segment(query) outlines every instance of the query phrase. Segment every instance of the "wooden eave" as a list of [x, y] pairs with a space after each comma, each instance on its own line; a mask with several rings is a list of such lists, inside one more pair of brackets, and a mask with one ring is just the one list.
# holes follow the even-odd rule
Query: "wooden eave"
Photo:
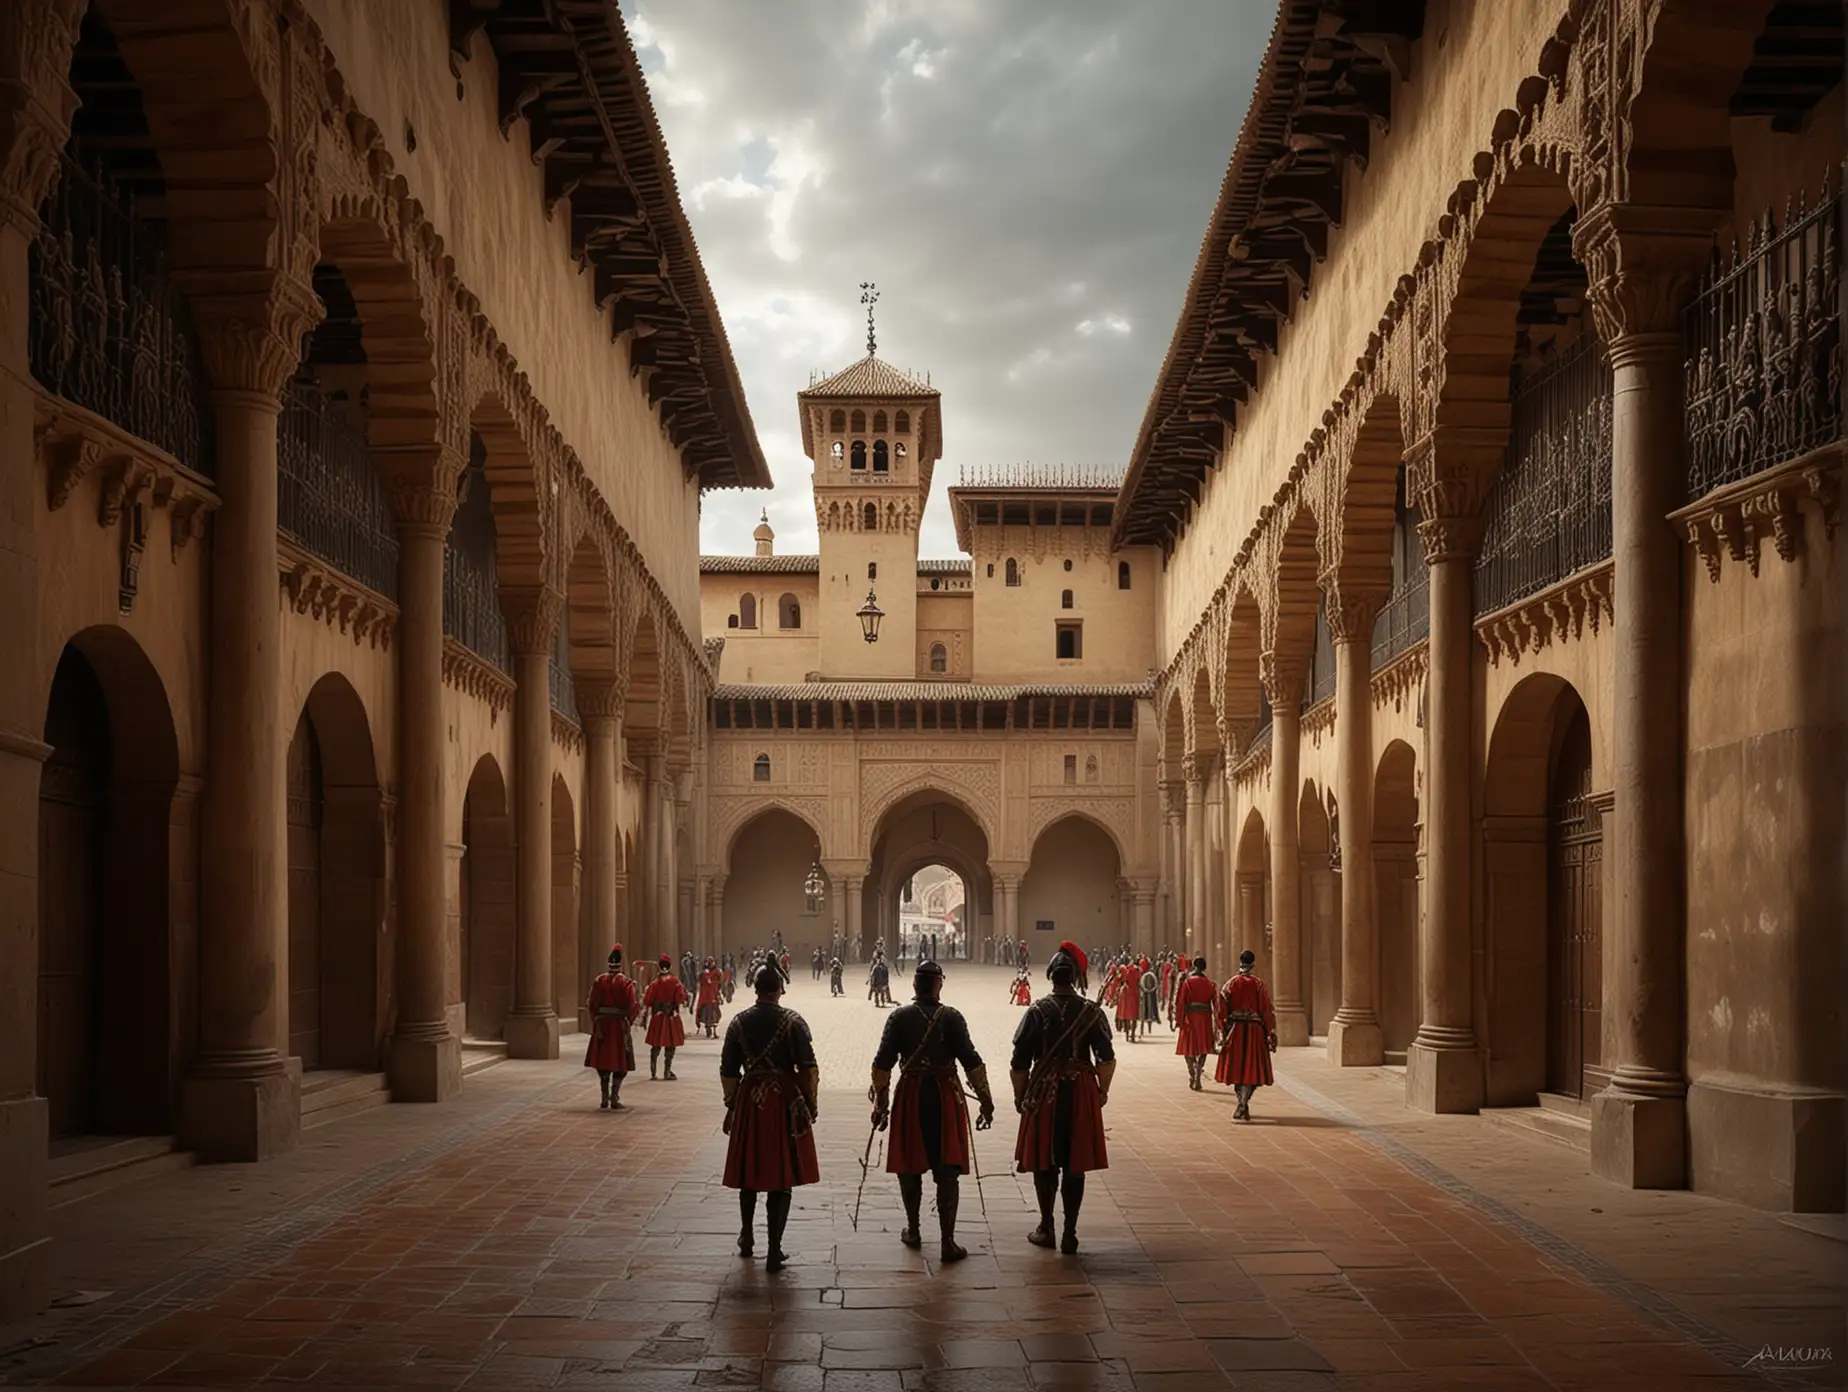
[[1341, 225], [1345, 171], [1350, 163], [1365, 168], [1373, 136], [1389, 127], [1393, 87], [1408, 74], [1411, 46], [1423, 33], [1425, 0], [1282, 0], [1252, 99], [1195, 264], [1176, 326], [1142, 421], [1119, 497], [1112, 540], [1116, 546], [1157, 545], [1170, 552], [1237, 422], [1238, 409], [1258, 387], [1258, 357], [1275, 355], [1295, 304], [1309, 295], [1314, 266], [1327, 256], [1330, 231]]
[[500, 127], [506, 138], [524, 121], [532, 160], [543, 170], [543, 200], [548, 219], [568, 205], [571, 254], [586, 277], [596, 304], [610, 316], [612, 341], [627, 335], [631, 376], [640, 379], [686, 469], [705, 488], [772, 486], [721, 318], [678, 192], [670, 160], [636, 55], [616, 5], [609, 0], [449, 0], [452, 67], [468, 61], [475, 35], [484, 35], [498, 71]]

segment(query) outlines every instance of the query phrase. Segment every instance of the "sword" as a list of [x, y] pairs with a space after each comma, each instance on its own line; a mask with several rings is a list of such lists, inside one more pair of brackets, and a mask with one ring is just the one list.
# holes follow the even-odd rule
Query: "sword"
[[878, 1128], [875, 1124], [869, 1131], [869, 1137], [861, 1162], [862, 1176], [856, 1196], [856, 1202], [850, 1220], [853, 1231], [857, 1234], [857, 1224], [865, 1187], [870, 1169], [869, 1162], [872, 1154], [874, 1141], [878, 1134]]

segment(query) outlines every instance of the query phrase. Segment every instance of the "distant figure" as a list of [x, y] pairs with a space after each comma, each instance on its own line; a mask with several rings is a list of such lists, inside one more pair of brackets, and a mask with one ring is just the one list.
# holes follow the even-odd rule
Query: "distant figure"
[[1009, 997], [1013, 1004], [1020, 1007], [1029, 1006], [1032, 1001], [1030, 978], [1028, 972], [1023, 969], [1018, 972], [1010, 988]]
[[1206, 957], [1197, 955], [1193, 960], [1191, 972], [1178, 983], [1175, 994], [1175, 1013], [1180, 1022], [1175, 1053], [1186, 1058], [1191, 1090], [1203, 1090], [1202, 1081], [1205, 1057], [1213, 1051], [1215, 1035], [1214, 1006], [1217, 994], [1214, 984], [1206, 975]]
[[618, 943], [609, 951], [606, 971], [592, 983], [586, 1002], [591, 1028], [584, 1066], [597, 1070], [601, 1093], [600, 1109], [620, 1110], [624, 1107], [619, 1098], [622, 1080], [635, 1066], [630, 1028], [639, 1007], [634, 982], [622, 971], [623, 951]]
[[840, 996], [844, 994], [843, 979], [843, 964], [838, 954], [831, 961], [829, 967], [831, 996]]
[[1216, 1073], [1216, 1082], [1232, 1085], [1238, 1098], [1234, 1120], [1250, 1121], [1249, 1103], [1257, 1087], [1274, 1083], [1270, 1053], [1276, 1049], [1278, 1041], [1273, 1005], [1267, 985], [1252, 972], [1256, 954], [1247, 949], [1240, 954], [1238, 972], [1223, 985], [1218, 996], [1220, 1024], [1224, 1035]]
[[713, 959], [708, 958], [704, 969], [698, 977], [695, 1013], [696, 1022], [707, 1038], [716, 1038], [721, 1015], [720, 1003], [725, 984], [725, 977], [717, 968]]
[[650, 1080], [657, 1080], [661, 1053], [665, 1050], [665, 1080], [676, 1080], [673, 1065], [675, 1051], [685, 1043], [684, 1027], [679, 1016], [680, 1008], [691, 1001], [686, 989], [674, 973], [673, 958], [663, 953], [658, 960], [656, 975], [644, 994], [642, 1004], [649, 1017], [645, 1037], [650, 1049]]

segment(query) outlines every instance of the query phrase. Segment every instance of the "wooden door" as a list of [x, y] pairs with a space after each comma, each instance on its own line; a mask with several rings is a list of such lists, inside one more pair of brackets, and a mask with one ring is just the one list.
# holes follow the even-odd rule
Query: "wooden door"
[[70, 651], [57, 669], [48, 712], [45, 740], [54, 748], [42, 769], [39, 812], [39, 945], [37, 1090], [48, 1100], [50, 1136], [55, 1140], [93, 1130], [98, 1045], [96, 1008], [101, 952], [105, 840], [110, 756], [106, 702], [92, 670], [82, 657]]
[[317, 740], [310, 719], [303, 714], [288, 750], [287, 782], [289, 1037], [291, 1054], [300, 1058], [304, 1070], [320, 1066], [322, 1037], [321, 846], [324, 806], [323, 781]]
[[1602, 1085], [1601, 1056], [1601, 816], [1591, 796], [1590, 731], [1585, 709], [1575, 704], [1553, 762], [1549, 788], [1548, 849], [1548, 1090], [1578, 1098]]

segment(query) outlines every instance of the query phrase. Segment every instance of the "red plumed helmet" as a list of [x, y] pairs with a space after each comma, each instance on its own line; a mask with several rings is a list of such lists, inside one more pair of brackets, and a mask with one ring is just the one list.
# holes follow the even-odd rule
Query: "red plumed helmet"
[[1059, 950], [1067, 954], [1074, 960], [1081, 975], [1088, 975], [1088, 957], [1075, 943], [1064, 939], [1059, 945]]

